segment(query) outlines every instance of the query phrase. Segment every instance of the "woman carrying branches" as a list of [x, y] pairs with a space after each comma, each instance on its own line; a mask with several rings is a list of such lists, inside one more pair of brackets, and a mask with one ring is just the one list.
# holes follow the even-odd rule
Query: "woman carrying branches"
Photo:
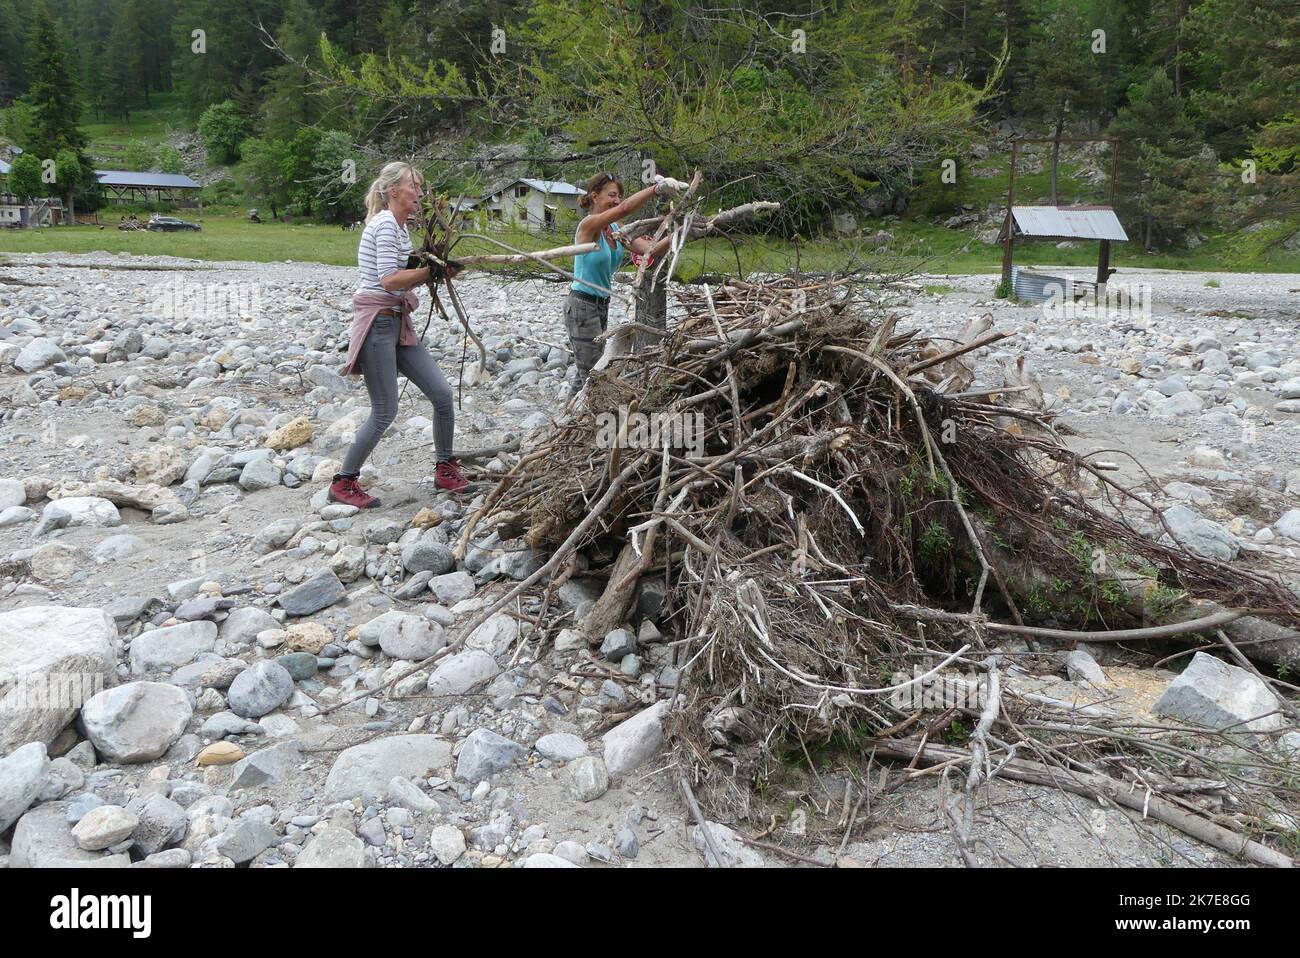
[[687, 187], [685, 183], [656, 175], [654, 184], [624, 199], [622, 184], [611, 173], [601, 172], [590, 179], [579, 202], [580, 208], [590, 211], [577, 226], [575, 243], [598, 243], [598, 249], [575, 257], [573, 282], [564, 307], [564, 319], [577, 371], [574, 394], [581, 389], [602, 351], [593, 340], [607, 330], [609, 300], [613, 274], [623, 263], [624, 245], [630, 246], [634, 262], [660, 257], [671, 241], [667, 237], [654, 244], [647, 238], [640, 236], [622, 245], [617, 236], [619, 219], [638, 210], [657, 195], [674, 195]]
[[381, 502], [363, 491], [357, 483], [362, 466], [397, 415], [399, 395], [396, 378], [399, 372], [422, 391], [433, 404], [436, 455], [435, 486], [454, 492], [463, 491], [468, 484], [461, 474], [459, 461], [453, 457], [454, 407], [452, 388], [417, 336], [410, 317], [420, 303], [411, 288], [429, 283], [431, 266], [416, 267], [406, 223], [420, 205], [422, 178], [407, 162], [386, 163], [366, 194], [366, 224], [358, 248], [359, 284], [353, 298], [354, 314], [347, 360], [341, 372], [346, 375], [362, 374], [371, 402], [370, 416], [359, 431], [329, 489], [330, 500], [362, 508], [376, 508]]

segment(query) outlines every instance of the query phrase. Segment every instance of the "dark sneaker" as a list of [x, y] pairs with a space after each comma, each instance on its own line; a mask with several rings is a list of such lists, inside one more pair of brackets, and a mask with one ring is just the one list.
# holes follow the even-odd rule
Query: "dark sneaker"
[[463, 491], [469, 484], [460, 472], [460, 461], [454, 458], [446, 462], [438, 463], [435, 470], [435, 486], [453, 492]]
[[368, 494], [361, 488], [355, 478], [349, 478], [336, 475], [332, 484], [329, 489], [328, 497], [331, 501], [353, 506], [362, 509], [379, 507], [381, 503], [379, 499]]

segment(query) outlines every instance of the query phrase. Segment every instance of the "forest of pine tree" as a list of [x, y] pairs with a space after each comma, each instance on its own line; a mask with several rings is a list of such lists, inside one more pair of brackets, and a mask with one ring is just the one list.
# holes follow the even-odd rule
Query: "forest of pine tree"
[[[1278, 0], [717, 0], [629, 0], [596, 6], [581, 0], [0, 0], [0, 133], [36, 156], [62, 157], [74, 189], [82, 189], [92, 165], [77, 123], [127, 122], [165, 95], [204, 144], [210, 163], [234, 165], [247, 202], [339, 220], [356, 215], [356, 185], [330, 182], [338, 160], [355, 155], [364, 174], [385, 155], [422, 156], [434, 187], [469, 191], [492, 182], [492, 167], [461, 159], [487, 144], [521, 143], [537, 173], [578, 177], [606, 158], [647, 157], [673, 175], [703, 167], [713, 183], [732, 183], [721, 202], [771, 195], [784, 203], [783, 229], [807, 229], [874, 189], [903, 197], [946, 157], [963, 157], [979, 141], [1002, 153], [1010, 130], [1048, 136], [1108, 135], [1120, 139], [1117, 204], [1127, 225], [1148, 247], [1178, 242], [1189, 233], [1265, 220], [1295, 222], [1300, 148], [1300, 3]], [[141, 156], [176, 167], [177, 156]]]

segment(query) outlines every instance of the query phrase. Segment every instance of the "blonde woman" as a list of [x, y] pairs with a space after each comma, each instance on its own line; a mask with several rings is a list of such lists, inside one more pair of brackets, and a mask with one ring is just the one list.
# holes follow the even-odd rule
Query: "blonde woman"
[[371, 402], [370, 416], [358, 431], [329, 490], [330, 500], [362, 508], [377, 508], [381, 501], [363, 491], [357, 482], [362, 466], [397, 415], [399, 394], [396, 380], [399, 372], [426, 395], [434, 406], [434, 435], [437, 458], [435, 485], [456, 493], [469, 485], [461, 474], [459, 461], [453, 457], [454, 407], [452, 389], [420, 341], [410, 318], [420, 302], [411, 290], [428, 283], [430, 267], [410, 268], [412, 247], [406, 224], [422, 198], [422, 178], [408, 163], [391, 162], [384, 166], [366, 194], [367, 215], [358, 250], [359, 283], [353, 297], [354, 314], [348, 356], [342, 375], [362, 374]]
[[[639, 209], [657, 195], [674, 195], [688, 186], [679, 181], [657, 176], [654, 184], [624, 199], [622, 183], [610, 173], [602, 172], [590, 178], [579, 203], [582, 209], [590, 211], [577, 226], [575, 243], [599, 243], [596, 250], [575, 257], [573, 273], [578, 278], [573, 282], [564, 306], [564, 318], [577, 371], [574, 393], [582, 388], [602, 352], [593, 340], [607, 330], [609, 298], [613, 274], [622, 264], [624, 251], [616, 236], [619, 219]], [[665, 238], [655, 245], [646, 237], [637, 237], [629, 243], [635, 261], [647, 256], [652, 260], [659, 257], [669, 247], [670, 239]]]

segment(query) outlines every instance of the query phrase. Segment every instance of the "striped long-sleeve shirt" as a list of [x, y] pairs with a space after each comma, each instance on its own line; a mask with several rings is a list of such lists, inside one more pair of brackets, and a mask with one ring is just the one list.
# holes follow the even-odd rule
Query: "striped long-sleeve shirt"
[[405, 228], [398, 224], [393, 214], [388, 210], [382, 210], [372, 218], [363, 231], [358, 248], [358, 292], [366, 291], [379, 293], [391, 297], [394, 301], [402, 299], [402, 294], [383, 290], [380, 280], [396, 271], [404, 269], [412, 250], [411, 240]]

